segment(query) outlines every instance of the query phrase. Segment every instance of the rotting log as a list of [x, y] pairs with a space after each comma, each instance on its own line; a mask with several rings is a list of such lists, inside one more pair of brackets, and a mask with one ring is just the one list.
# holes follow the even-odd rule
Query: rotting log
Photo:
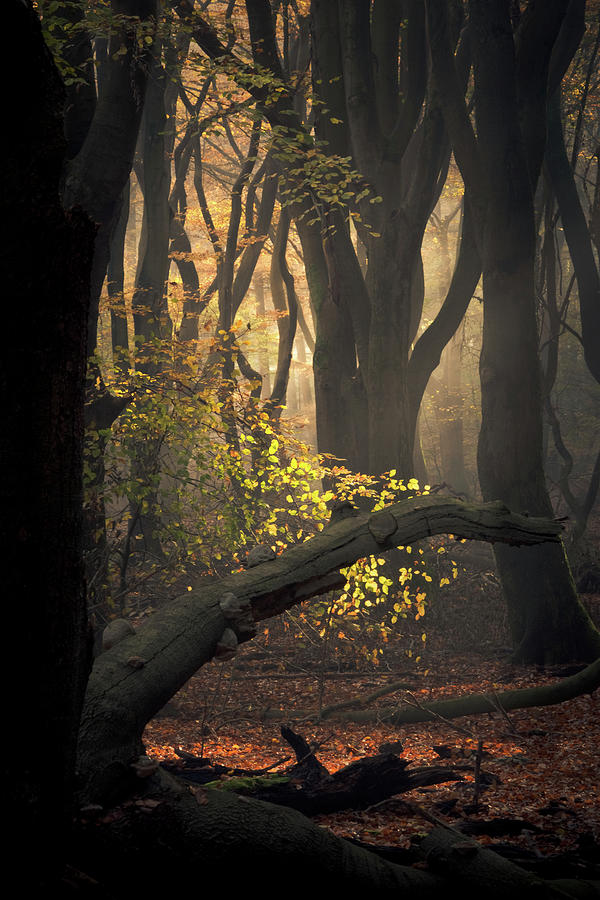
[[[297, 762], [283, 773], [254, 777], [245, 775], [210, 784], [204, 781], [207, 786], [295, 809], [309, 816], [333, 813], [348, 809], [365, 809], [394, 795], [407, 792], [419, 787], [462, 780], [462, 776], [453, 768], [434, 766], [410, 768], [409, 761], [392, 752], [381, 752], [376, 755], [357, 760], [331, 774], [319, 760], [305, 738], [285, 726], [281, 727], [282, 736], [294, 750]], [[173, 767], [169, 767], [174, 774], [179, 774]]]
[[113, 799], [126, 789], [137, 770], [130, 768], [143, 753], [141, 738], [145, 725], [199, 668], [215, 656], [230, 655], [237, 641], [249, 640], [254, 634], [254, 622], [279, 614], [294, 605], [346, 583], [339, 570], [365, 557], [438, 534], [519, 545], [531, 545], [546, 541], [560, 541], [561, 525], [555, 521], [513, 514], [502, 503], [470, 504], [449, 498], [427, 496], [400, 502], [374, 513], [354, 516], [328, 526], [312, 539], [288, 549], [278, 557], [250, 569], [189, 591], [155, 614], [137, 633], [126, 638], [96, 660], [89, 680], [80, 731], [78, 767], [82, 802]]
[[417, 788], [462, 780], [462, 776], [453, 768], [436, 766], [409, 768], [408, 762], [390, 753], [360, 759], [346, 766], [329, 777], [316, 783], [311, 783], [289, 778], [276, 777], [270, 784], [267, 778], [244, 784], [244, 779], [232, 779], [230, 783], [224, 781], [221, 789], [232, 791], [242, 796], [251, 796], [255, 799], [292, 808], [308, 816], [333, 813], [348, 809], [361, 810], [394, 796]]

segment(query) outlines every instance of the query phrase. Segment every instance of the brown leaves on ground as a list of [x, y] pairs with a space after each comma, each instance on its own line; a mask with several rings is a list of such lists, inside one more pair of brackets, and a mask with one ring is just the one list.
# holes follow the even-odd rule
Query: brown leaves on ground
[[[599, 692], [552, 707], [513, 711], [508, 717], [500, 711], [484, 716], [391, 729], [385, 726], [364, 726], [330, 721], [318, 722], [317, 708], [373, 693], [379, 688], [406, 676], [411, 688], [381, 698], [380, 703], [427, 702], [445, 697], [545, 684], [561, 675], [512, 666], [502, 661], [446, 658], [441, 654], [429, 659], [429, 668], [379, 673], [296, 673], [268, 670], [252, 645], [245, 645], [232, 663], [206, 665], [145, 730], [147, 754], [162, 760], [176, 759], [175, 750], [183, 750], [225, 766], [282, 771], [294, 762], [289, 746], [282, 740], [279, 721], [266, 721], [269, 711], [282, 710], [286, 721], [316, 746], [318, 759], [332, 772], [363, 756], [374, 755], [382, 745], [402, 741], [402, 755], [416, 765], [444, 763], [459, 767], [463, 781], [411, 791], [367, 810], [318, 817], [317, 822], [343, 837], [401, 848], [432, 828], [421, 811], [456, 827], [473, 828], [484, 845], [498, 839], [541, 857], [587, 850], [586, 856], [599, 858], [600, 821], [598, 748], [600, 741]], [[478, 803], [474, 803], [477, 741], [482, 740], [480, 791]], [[309, 718], [299, 722], [295, 711], [315, 710]]]

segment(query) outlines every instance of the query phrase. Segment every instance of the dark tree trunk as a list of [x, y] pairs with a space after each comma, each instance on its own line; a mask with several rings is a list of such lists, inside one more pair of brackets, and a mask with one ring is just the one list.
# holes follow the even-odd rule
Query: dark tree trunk
[[79, 206], [99, 225], [92, 277], [91, 311], [88, 324], [88, 349], [91, 356], [96, 347], [98, 307], [100, 293], [108, 265], [110, 236], [114, 224], [119, 201], [130, 174], [143, 108], [147, 77], [151, 56], [145, 43], [139, 49], [136, 18], [147, 22], [156, 14], [156, 0], [112, 0], [112, 11], [128, 18], [128, 25], [113, 29], [109, 46], [109, 60], [94, 115], [79, 153], [67, 166], [63, 196], [65, 208]]
[[[542, 448], [542, 408], [535, 311], [534, 262], [535, 251], [531, 161], [529, 167], [519, 129], [517, 95], [510, 86], [515, 84], [513, 39], [508, 16], [508, 6], [492, 15], [486, 2], [471, 3], [475, 40], [476, 111], [479, 143], [486, 172], [494, 174], [487, 182], [487, 210], [483, 234], [484, 322], [480, 370], [482, 394], [482, 421], [478, 450], [479, 476], [484, 499], [499, 498], [519, 511], [539, 515], [552, 515], [544, 478]], [[579, 601], [562, 545], [547, 548], [530, 548], [521, 553], [498, 547], [496, 557], [506, 599], [516, 655], [524, 661], [544, 662], [593, 657], [600, 651], [600, 637]]]
[[[82, 554], [82, 442], [89, 279], [95, 230], [81, 210], [64, 212], [58, 195], [65, 148], [62, 113], [65, 98], [58, 74], [42, 39], [38, 19], [30, 4], [12, 0], [4, 8], [4, 25], [17, 45], [29, 48], [19, 62], [3, 63], [5, 81], [13, 84], [7, 96], [9, 120], [20, 122], [17, 131], [3, 144], [0, 194], [6, 228], [1, 247], [3, 285], [10, 300], [5, 309], [10, 333], [0, 360], [0, 393], [5, 425], [0, 436], [1, 545], [3, 554], [3, 585], [9, 599], [3, 611], [6, 633], [18, 641], [22, 663], [15, 681], [15, 654], [3, 653], [3, 680], [12, 686], [5, 697], [4, 713], [17, 742], [3, 757], [4, 809], [11, 825], [5, 836], [5, 850], [22, 892], [52, 884], [63, 865], [70, 821], [77, 729], [86, 680], [91, 662], [91, 647], [88, 641]], [[31, 864], [30, 847], [36, 847], [36, 864]]]
[[368, 441], [364, 439], [364, 417], [359, 433], [355, 427], [351, 435], [347, 434], [349, 426], [354, 421], [347, 404], [352, 387], [363, 401], [363, 412], [366, 408], [364, 389], [357, 373], [354, 339], [349, 316], [332, 291], [323, 246], [320, 224], [299, 217], [296, 222], [302, 248], [306, 275], [316, 329], [313, 364], [317, 445], [321, 451], [329, 453], [342, 460], [346, 460], [358, 471], [367, 471]]
[[[431, 0], [428, 5], [431, 44], [439, 91], [445, 96], [444, 108], [456, 155], [475, 214], [479, 235], [484, 287], [484, 324], [480, 366], [482, 421], [478, 447], [478, 469], [484, 499], [501, 499], [524, 514], [551, 515], [551, 506], [544, 479], [542, 448], [542, 407], [535, 310], [533, 189], [537, 181], [543, 153], [543, 135], [521, 127], [520, 114], [525, 114], [533, 95], [539, 103], [540, 79], [546, 84], [550, 55], [567, 4], [558, 0], [544, 9], [531, 7], [523, 21], [516, 55], [508, 1], [470, 0], [474, 60], [477, 139], [471, 128], [453, 64], [443, 6]], [[577, 658], [592, 659], [600, 653], [600, 636], [577, 596], [562, 543], [551, 547], [522, 549], [497, 548], [496, 559], [507, 603], [516, 657], [525, 662], [546, 662]], [[547, 34], [530, 48], [528, 41], [537, 24]], [[522, 57], [535, 51], [536, 63]]]
[[[170, 265], [169, 253], [171, 214], [169, 203], [170, 181], [169, 129], [172, 125], [168, 114], [167, 99], [168, 77], [163, 65], [163, 38], [157, 34], [154, 41], [145, 105], [140, 130], [141, 165], [139, 169], [139, 182], [145, 199], [134, 294], [132, 300], [135, 334], [139, 341], [136, 345], [136, 367], [151, 375], [160, 371], [164, 357], [161, 341], [170, 339], [171, 325], [167, 303], [167, 282]], [[139, 437], [131, 462], [132, 476], [145, 487], [144, 501], [132, 501], [130, 515], [137, 525], [135, 530], [145, 550], [155, 560], [162, 560], [164, 556], [160, 540], [161, 518], [160, 490], [156, 483], [160, 469], [163, 435], [162, 427], [158, 427]]]
[[596, 381], [600, 383], [600, 342], [598, 338], [600, 331], [600, 272], [596, 263], [592, 241], [575, 182], [574, 174], [568, 158], [564, 142], [561, 118], [561, 92], [558, 88], [550, 99], [548, 118], [548, 141], [545, 158], [548, 172], [557, 200], [566, 240], [577, 279], [584, 356], [588, 369]]
[[[144, 214], [134, 295], [132, 301], [136, 336], [147, 340], [166, 337], [170, 334], [170, 320], [168, 316], [166, 296], [166, 285], [170, 266], [169, 247], [171, 213], [169, 203], [170, 181], [170, 161], [167, 149], [168, 138], [166, 132], [170, 125], [165, 104], [165, 94], [168, 81], [161, 61], [162, 41], [158, 36], [154, 44], [145, 105], [140, 134], [140, 143], [142, 155], [142, 172], [141, 183], [144, 200]], [[155, 371], [155, 365], [146, 361], [141, 367], [147, 371]]]
[[274, 416], [279, 417], [282, 407], [286, 405], [293, 346], [296, 331], [298, 303], [293, 277], [287, 265], [286, 254], [289, 231], [291, 222], [289, 212], [286, 208], [282, 208], [275, 238], [271, 261], [270, 280], [272, 301], [277, 314], [277, 324], [279, 335], [278, 359], [273, 388], [268, 404]]

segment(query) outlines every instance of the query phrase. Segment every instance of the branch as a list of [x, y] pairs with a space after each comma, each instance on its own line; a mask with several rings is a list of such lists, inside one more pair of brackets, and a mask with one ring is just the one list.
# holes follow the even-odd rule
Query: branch
[[370, 0], [339, 0], [339, 25], [346, 105], [355, 159], [363, 173], [368, 173], [372, 181], [374, 177], [374, 170], [380, 161], [381, 145], [381, 133], [377, 117], [377, 108], [372, 66], [372, 53], [370, 35]]
[[418, 339], [408, 362], [407, 380], [411, 407], [411, 416], [416, 421], [425, 389], [431, 375], [439, 364], [442, 352], [456, 332], [463, 319], [477, 285], [481, 271], [481, 264], [475, 237], [475, 227], [471, 209], [467, 200], [465, 207], [460, 236], [460, 245], [453, 275], [446, 297], [436, 317]]
[[446, 126], [467, 191], [477, 198], [483, 195], [485, 183], [481, 160], [474, 131], [469, 116], [451, 48], [450, 30], [446, 0], [427, 0], [427, 23], [434, 81], [441, 100]]

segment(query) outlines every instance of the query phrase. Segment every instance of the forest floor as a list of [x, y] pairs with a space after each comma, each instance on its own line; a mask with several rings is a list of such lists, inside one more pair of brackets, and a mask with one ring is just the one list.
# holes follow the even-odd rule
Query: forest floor
[[[343, 838], [375, 846], [392, 860], [411, 862], [410, 847], [439, 820], [476, 836], [479, 841], [550, 878], [573, 874], [600, 879], [600, 691], [558, 705], [394, 728], [381, 724], [364, 725], [319, 719], [319, 708], [369, 694], [402, 679], [404, 686], [372, 704], [428, 703], [434, 699], [546, 684], [569, 673], [564, 670], [516, 666], [510, 662], [502, 602], [492, 578], [470, 580], [467, 601], [458, 583], [416, 628], [419, 638], [424, 628], [428, 635], [418, 663], [406, 655], [406, 638], [388, 642], [379, 666], [341, 661], [334, 645], [327, 654], [300, 639], [294, 623], [279, 622], [240, 649], [234, 660], [206, 665], [147, 727], [145, 738], [148, 755], [164, 761], [175, 761], [180, 750], [228, 767], [282, 772], [296, 760], [280, 733], [280, 724], [288, 724], [315, 746], [317, 757], [331, 773], [360, 758], [377, 754], [382, 745], [400, 741], [397, 753], [413, 765], [457, 765], [461, 780], [410, 791], [367, 809], [319, 816], [314, 820]], [[478, 741], [483, 741], [481, 797], [474, 805], [474, 761]], [[583, 598], [598, 622], [600, 594]]]

